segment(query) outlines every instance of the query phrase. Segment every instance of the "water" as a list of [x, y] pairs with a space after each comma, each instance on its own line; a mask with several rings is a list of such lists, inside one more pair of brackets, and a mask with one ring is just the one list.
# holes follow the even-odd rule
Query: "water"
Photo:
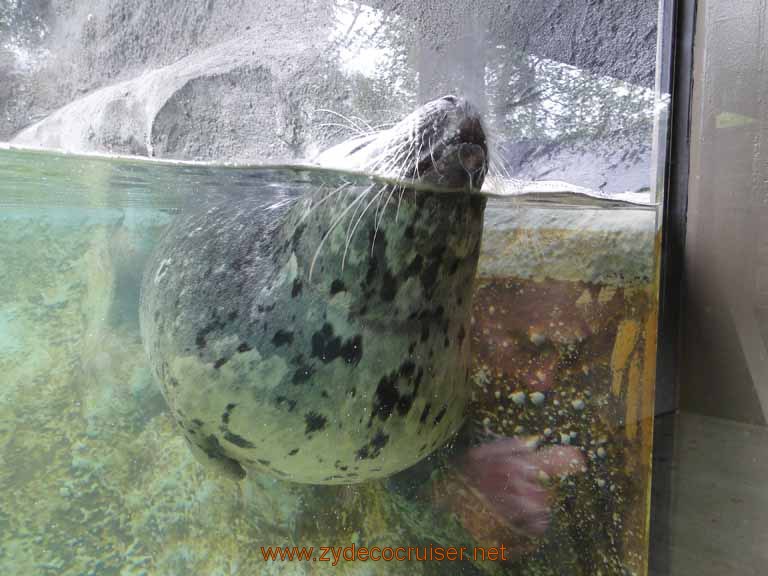
[[[72, 156], [0, 149], [0, 571], [5, 574], [295, 574], [339, 572], [351, 574], [645, 574], [646, 564], [657, 306], [656, 291], [658, 240], [655, 209], [560, 198], [554, 203], [536, 197], [491, 199], [486, 210], [484, 239], [473, 307], [471, 397], [464, 428], [453, 443], [411, 469], [390, 479], [345, 486], [302, 486], [264, 476], [238, 483], [200, 466], [189, 452], [150, 373], [139, 337], [137, 306], [141, 272], [162, 230], [180, 213], [215, 200], [250, 197], [275, 204], [320, 186], [361, 177], [325, 171], [152, 163], [126, 159]], [[414, 547], [411, 561], [323, 558], [322, 546], [349, 551], [363, 547]], [[434, 555], [437, 547], [467, 547], [466, 554], [504, 545], [510, 560], [451, 560]], [[314, 546], [315, 561], [265, 560], [263, 546]], [[547, 532], [539, 534], [541, 520], [548, 519]], [[534, 489], [541, 481], [549, 496]]]

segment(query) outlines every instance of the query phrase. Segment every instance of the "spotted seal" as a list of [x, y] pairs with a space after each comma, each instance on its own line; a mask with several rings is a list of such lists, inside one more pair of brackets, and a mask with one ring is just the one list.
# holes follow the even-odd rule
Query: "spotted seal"
[[342, 484], [391, 475], [417, 462], [446, 441], [460, 426], [469, 392], [471, 299], [481, 240], [485, 198], [478, 193], [487, 169], [487, 143], [478, 113], [463, 99], [447, 96], [424, 105], [388, 130], [351, 140], [322, 154], [319, 163], [397, 179], [345, 186], [270, 205], [247, 198], [219, 202], [176, 218], [156, 247], [143, 277], [140, 310], [141, 333], [151, 367], [174, 417], [196, 457], [239, 479], [247, 473], [264, 473], [302, 483]]

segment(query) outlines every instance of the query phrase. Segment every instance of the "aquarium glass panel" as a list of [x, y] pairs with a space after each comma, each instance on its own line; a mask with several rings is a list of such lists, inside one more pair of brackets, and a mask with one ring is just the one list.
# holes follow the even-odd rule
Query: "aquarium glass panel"
[[414, 2], [318, 0], [261, 3], [67, 2], [52, 1], [0, 5], [0, 316], [0, 571], [4, 574], [293, 574], [646, 575], [647, 571], [661, 235], [667, 131], [665, 11], [656, 0], [601, 3]]

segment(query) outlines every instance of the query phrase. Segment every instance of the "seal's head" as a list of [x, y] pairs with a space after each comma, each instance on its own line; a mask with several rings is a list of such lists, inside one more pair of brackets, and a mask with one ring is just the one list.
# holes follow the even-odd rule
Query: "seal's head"
[[363, 172], [408, 183], [416, 182], [441, 188], [480, 190], [488, 167], [488, 151], [486, 139], [479, 114], [466, 100], [449, 95], [427, 103], [387, 130], [351, 139], [324, 152], [315, 159], [316, 163], [325, 167]]

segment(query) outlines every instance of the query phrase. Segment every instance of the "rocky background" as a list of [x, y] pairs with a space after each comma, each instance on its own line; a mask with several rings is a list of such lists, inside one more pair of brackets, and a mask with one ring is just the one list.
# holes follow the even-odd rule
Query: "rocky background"
[[174, 158], [253, 162], [276, 162], [307, 158], [328, 144], [399, 117], [419, 102], [450, 92], [463, 92], [484, 109], [503, 163], [512, 176], [525, 179], [556, 179], [607, 192], [642, 191], [649, 185], [658, 2], [654, 0], [623, 1], [567, 0], [543, 3], [536, 0], [466, 2], [459, 0], [432, 2], [293, 0], [271, 3], [224, 0], [197, 2], [150, 0], [3, 0], [0, 4], [0, 140], [13, 139], [16, 144]]

